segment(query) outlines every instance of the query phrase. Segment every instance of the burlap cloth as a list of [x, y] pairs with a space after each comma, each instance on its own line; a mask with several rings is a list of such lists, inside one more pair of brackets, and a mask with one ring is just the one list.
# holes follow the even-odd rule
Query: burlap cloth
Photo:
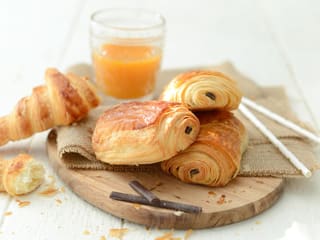
[[[101, 112], [106, 109], [106, 106], [101, 106], [91, 112], [88, 117], [80, 122], [67, 127], [61, 127], [56, 129], [57, 137], [57, 149], [59, 156], [64, 162], [68, 168], [97, 169], [101, 170], [124, 171], [155, 171], [159, 170], [159, 164], [134, 166], [114, 166], [101, 162], [97, 160], [91, 146], [91, 137], [95, 124], [96, 120]], [[265, 176], [288, 177], [297, 177], [302, 176], [300, 172], [264, 137], [257, 128], [237, 111], [236, 114], [246, 126], [249, 134], [249, 144], [247, 150], [243, 156], [239, 175], [246, 176]], [[262, 88], [236, 70], [231, 63], [226, 63], [215, 67], [202, 67], [199, 69], [212, 69], [221, 71], [230, 76], [237, 81], [244, 95], [249, 98], [277, 113], [299, 124], [301, 124], [291, 111], [284, 89], [281, 87], [276, 87]], [[320, 165], [316, 160], [312, 144], [307, 140], [291, 130], [276, 123], [261, 114], [254, 112], [259, 119], [306, 165], [312, 171], [319, 169]], [[164, 85], [177, 74], [190, 69], [175, 69], [177, 70], [164, 71], [159, 74], [159, 84], [155, 93], [159, 94]]]

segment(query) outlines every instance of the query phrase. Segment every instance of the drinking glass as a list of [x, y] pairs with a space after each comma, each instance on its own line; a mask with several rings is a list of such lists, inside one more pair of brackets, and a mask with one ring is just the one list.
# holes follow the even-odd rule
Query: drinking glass
[[114, 103], [131, 100], [148, 100], [152, 99], [156, 83], [157, 75], [161, 64], [163, 44], [165, 29], [165, 18], [160, 14], [149, 10], [135, 9], [105, 9], [94, 12], [91, 17], [90, 31], [91, 33], [90, 38], [95, 79], [98, 86], [104, 93], [108, 101]]

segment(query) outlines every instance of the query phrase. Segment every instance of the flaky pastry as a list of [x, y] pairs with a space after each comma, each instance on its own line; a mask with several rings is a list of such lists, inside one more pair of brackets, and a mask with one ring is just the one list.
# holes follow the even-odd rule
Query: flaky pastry
[[9, 162], [10, 161], [5, 160], [1, 158], [0, 159], [0, 192], [6, 191], [5, 190], [2, 179], [3, 179], [3, 174]]
[[200, 126], [199, 121], [194, 114], [183, 105], [179, 103], [172, 103], [161, 101], [149, 101], [145, 102], [136, 102], [122, 103], [107, 110], [101, 115], [96, 124], [92, 138], [92, 146], [97, 158], [102, 161], [112, 164], [120, 164], [131, 165], [148, 164], [162, 161], [168, 159], [189, 146], [196, 138], [198, 134]]
[[240, 168], [240, 161], [243, 153], [247, 147], [248, 139], [246, 130], [244, 126], [232, 113], [224, 111], [212, 111], [210, 112], [200, 112], [196, 114], [199, 119], [201, 124], [200, 128], [200, 132], [195, 142], [185, 150], [168, 160], [161, 163], [161, 167], [164, 171], [173, 175], [184, 182], [193, 183], [211, 186], [224, 186], [231, 180], [236, 177]]
[[183, 73], [171, 80], [162, 93], [159, 99], [165, 101], [185, 103], [191, 110], [210, 110], [217, 109], [230, 111], [238, 108], [242, 95], [235, 81], [220, 72], [208, 71], [193, 71], [189, 72]]
[[43, 181], [44, 177], [44, 169], [42, 165], [37, 161], [33, 159], [33, 157], [27, 154], [19, 154], [18, 156], [10, 160], [1, 160], [6, 162], [5, 167], [0, 175], [2, 175], [3, 190], [13, 196], [18, 195], [22, 195], [31, 192], [37, 188]]
[[22, 98], [17, 104], [11, 114], [0, 118], [0, 145], [4, 145], [11, 140], [13, 141], [29, 137], [35, 133], [48, 129], [55, 126], [64, 125], [68, 125], [85, 117], [90, 110], [98, 105], [100, 101], [96, 91], [93, 86], [87, 79], [79, 77], [71, 73], [64, 75], [55, 69], [50, 68], [46, 70], [45, 77], [46, 85], [40, 86], [34, 88], [31, 96]]

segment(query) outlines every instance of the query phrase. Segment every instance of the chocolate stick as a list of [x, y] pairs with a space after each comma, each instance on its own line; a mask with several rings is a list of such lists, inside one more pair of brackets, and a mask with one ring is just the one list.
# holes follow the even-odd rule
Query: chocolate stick
[[129, 186], [139, 194], [146, 199], [151, 203], [155, 204], [159, 204], [160, 200], [159, 198], [150, 191], [147, 189], [137, 181], [135, 180], [130, 182], [129, 181]]
[[144, 197], [135, 195], [122, 193], [118, 192], [111, 192], [110, 197], [109, 195], [110, 198], [115, 200], [141, 204], [161, 208], [171, 209], [185, 212], [190, 213], [198, 213], [202, 212], [202, 208], [197, 206], [180, 203], [169, 201], [161, 200], [160, 199], [159, 204], [154, 204], [150, 202], [145, 198]]

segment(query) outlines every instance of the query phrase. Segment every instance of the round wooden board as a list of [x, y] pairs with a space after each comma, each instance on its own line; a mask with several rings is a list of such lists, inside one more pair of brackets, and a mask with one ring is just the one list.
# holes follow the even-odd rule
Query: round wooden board
[[[57, 155], [56, 142], [54, 137], [49, 134], [47, 142], [47, 150], [50, 161], [59, 176], [77, 195], [91, 204], [115, 216], [126, 219], [130, 221], [152, 227], [164, 228], [187, 229], [205, 228], [219, 226], [238, 222], [256, 215], [267, 209], [275, 203], [281, 195], [284, 184], [284, 180], [279, 178], [253, 177], [238, 177], [225, 187], [221, 188], [214, 188], [188, 184], [182, 182], [161, 172], [155, 173], [127, 172], [115, 172], [96, 170], [74, 170], [68, 169]], [[203, 212], [199, 214], [184, 213], [163, 209], [112, 200], [108, 197], [112, 191], [136, 194], [128, 185], [128, 182], [135, 179], [139, 181], [145, 186], [153, 191], [160, 199], [180, 202], [200, 206], [203, 208]], [[222, 202], [222, 195], [226, 196]]]

